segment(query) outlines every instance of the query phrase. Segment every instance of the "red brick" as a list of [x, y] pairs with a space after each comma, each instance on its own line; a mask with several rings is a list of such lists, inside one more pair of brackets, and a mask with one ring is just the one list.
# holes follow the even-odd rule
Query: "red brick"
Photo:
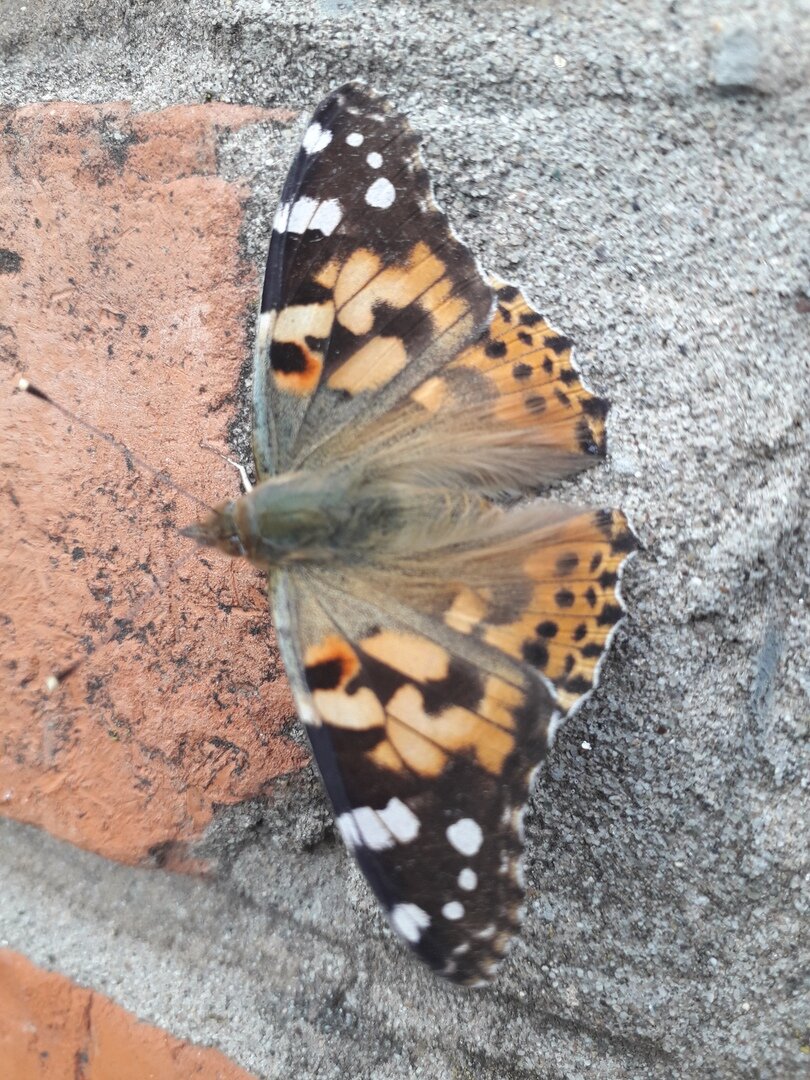
[[19, 1080], [152, 1080], [251, 1080], [251, 1076], [217, 1051], [192, 1045], [139, 1020], [106, 997], [78, 986], [63, 976], [41, 970], [17, 953], [0, 949], [0, 1058], [3, 1076]]
[[[216, 132], [264, 120], [287, 121], [293, 114], [224, 105], [182, 107], [135, 115], [128, 106], [49, 103], [1, 112], [0, 247], [14, 254], [0, 260], [0, 349], [6, 392], [0, 396], [0, 487], [4, 540], [0, 572], [3, 720], [0, 730], [0, 811], [107, 856], [133, 863], [155, 858], [190, 867], [186, 845], [201, 833], [217, 807], [271, 791], [273, 779], [300, 768], [305, 755], [283, 732], [295, 710], [278, 661], [261, 577], [249, 567], [201, 557], [176, 531], [198, 513], [193, 503], [126, 462], [121, 454], [36, 400], [10, 391], [22, 373], [84, 419], [117, 436], [131, 451], [207, 502], [217, 502], [239, 491], [236, 470], [199, 446], [201, 439], [225, 448], [228, 426], [236, 414], [239, 371], [250, 348], [244, 329], [259, 288], [255, 270], [241, 258], [238, 239], [249, 189], [217, 176]], [[134, 615], [135, 634], [97, 649], [53, 697], [42, 692], [46, 675], [86, 652], [86, 643], [111, 632], [179, 558], [189, 555], [179, 572]]]

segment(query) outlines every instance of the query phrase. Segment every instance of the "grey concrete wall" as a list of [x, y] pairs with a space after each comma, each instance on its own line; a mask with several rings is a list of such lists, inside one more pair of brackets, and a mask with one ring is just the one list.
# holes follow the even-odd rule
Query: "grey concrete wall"
[[[361, 879], [332, 833], [324, 797], [309, 773], [276, 790], [273, 801], [221, 812], [203, 846], [221, 870], [211, 882], [117, 866], [17, 824], [0, 828], [0, 935], [2, 942], [99, 990], [178, 1035], [215, 1045], [263, 1077], [440, 1078], [797, 1077], [807, 1074], [807, 723], [809, 708], [807, 586], [809, 311], [807, 236], [810, 8], [806, 0], [627, 2], [360, 3], [332, 0], [9, 4], [0, 10], [0, 96], [6, 105], [46, 99], [131, 100], [141, 109], [213, 99], [308, 110], [334, 84], [358, 76], [387, 91], [424, 133], [441, 203], [484, 265], [524, 284], [558, 328], [573, 337], [589, 383], [612, 399], [610, 463], [566, 488], [565, 498], [615, 503], [629, 511], [645, 547], [625, 577], [629, 613], [596, 696], [561, 734], [527, 817], [528, 910], [525, 929], [494, 989], [473, 993], [442, 986], [410, 959], [386, 928]], [[243, 243], [257, 266], [262, 260], [278, 187], [298, 134], [292, 128], [270, 149], [255, 127], [228, 137], [221, 149], [223, 171], [249, 177], [254, 193]]]

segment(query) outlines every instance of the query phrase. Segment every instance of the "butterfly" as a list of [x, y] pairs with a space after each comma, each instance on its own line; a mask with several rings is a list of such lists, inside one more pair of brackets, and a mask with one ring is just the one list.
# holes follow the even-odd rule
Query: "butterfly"
[[274, 221], [258, 321], [253, 380], [254, 448], [258, 485], [186, 531], [201, 543], [249, 560], [267, 572], [279, 648], [341, 834], [400, 937], [440, 975], [470, 986], [490, 981], [519, 922], [522, 899], [522, 819], [535, 773], [563, 719], [588, 697], [623, 609], [618, 589], [623, 562], [636, 545], [625, 516], [616, 509], [580, 509], [526, 496], [605, 458], [607, 402], [588, 391], [571, 359], [572, 341], [554, 331], [515, 286], [483, 273], [437, 207], [413, 129], [385, 98], [356, 82], [328, 95], [314, 113], [288, 174]]

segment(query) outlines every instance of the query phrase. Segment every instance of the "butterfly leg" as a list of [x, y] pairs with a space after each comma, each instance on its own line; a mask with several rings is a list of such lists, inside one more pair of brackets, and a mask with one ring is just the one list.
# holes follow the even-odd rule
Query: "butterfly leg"
[[211, 445], [204, 441], [200, 441], [199, 446], [219, 456], [239, 472], [243, 487], [246, 493], [251, 491], [253, 486], [248, 476], [244, 465], [228, 457]]

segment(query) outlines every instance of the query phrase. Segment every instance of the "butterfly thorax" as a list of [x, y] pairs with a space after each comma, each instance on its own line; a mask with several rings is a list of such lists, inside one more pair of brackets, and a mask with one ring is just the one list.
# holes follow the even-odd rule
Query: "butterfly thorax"
[[248, 492], [217, 507], [208, 518], [183, 531], [185, 535], [234, 557], [243, 557], [264, 570], [305, 563], [322, 565], [361, 563], [401, 549], [403, 544], [411, 543], [414, 524], [436, 528], [463, 515], [469, 509], [467, 497], [377, 482], [367, 475], [348, 470], [320, 472], [294, 472], [264, 480]]

